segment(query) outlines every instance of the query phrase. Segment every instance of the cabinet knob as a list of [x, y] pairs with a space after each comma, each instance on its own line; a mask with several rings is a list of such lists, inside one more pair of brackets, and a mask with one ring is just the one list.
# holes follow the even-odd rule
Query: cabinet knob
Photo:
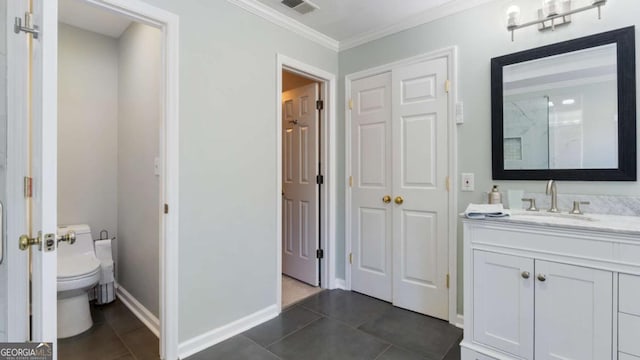
[[530, 272], [526, 271], [523, 271], [521, 274], [522, 278], [527, 279], [531, 278], [530, 277]]
[[391, 202], [391, 196], [389, 195], [385, 195], [382, 200], [383, 200], [384, 203], [387, 204]]
[[538, 274], [537, 279], [541, 282], [547, 281], [546, 280], [546, 276], [542, 274]]

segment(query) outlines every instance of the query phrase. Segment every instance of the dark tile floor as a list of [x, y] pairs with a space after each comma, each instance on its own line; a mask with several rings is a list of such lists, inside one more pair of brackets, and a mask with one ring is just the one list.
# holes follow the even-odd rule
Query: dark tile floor
[[374, 359], [396, 360], [405, 359], [460, 360], [459, 343], [462, 337], [462, 330], [450, 325], [446, 322], [394, 307], [388, 303], [358, 293], [339, 290], [322, 292], [285, 310], [280, 316], [190, 357], [186, 360], [205, 360], [222, 359], [226, 360], [265, 359], [304, 360], [325, 359], [329, 360]]
[[140, 360], [159, 359], [159, 339], [124, 306], [120, 301], [116, 301], [107, 305], [97, 306], [92, 303], [91, 308], [94, 325], [89, 331], [70, 338], [58, 340], [58, 359], [63, 360], [85, 360], [89, 359], [96, 360], [126, 360], [135, 359]]

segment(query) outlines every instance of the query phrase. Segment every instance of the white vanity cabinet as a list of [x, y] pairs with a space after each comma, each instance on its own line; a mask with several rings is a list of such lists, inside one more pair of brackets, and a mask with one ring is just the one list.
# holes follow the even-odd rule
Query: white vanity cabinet
[[472, 220], [464, 219], [464, 268], [465, 328], [462, 352], [462, 360], [510, 359], [640, 360], [640, 234], [563, 227], [509, 220]]

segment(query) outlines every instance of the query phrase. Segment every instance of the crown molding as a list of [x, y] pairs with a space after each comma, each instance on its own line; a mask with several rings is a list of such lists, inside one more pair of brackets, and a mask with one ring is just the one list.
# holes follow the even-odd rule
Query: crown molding
[[420, 25], [425, 24], [450, 15], [487, 3], [492, 2], [497, 0], [455, 0], [432, 9], [430, 9], [401, 21], [385, 27], [377, 29], [340, 41], [339, 51], [350, 49], [361, 45]]
[[340, 41], [332, 38], [298, 21], [291, 18], [256, 0], [227, 0], [228, 2], [237, 6], [253, 14], [300, 35], [329, 49], [336, 52], [350, 49], [375, 40], [457, 13], [487, 3], [492, 2], [497, 0], [455, 0], [413, 16], [394, 24], [377, 29]]
[[255, 0], [226, 0], [229, 2], [253, 14], [300, 35], [325, 47], [333, 51], [338, 51], [340, 45], [338, 41], [322, 33], [267, 6]]

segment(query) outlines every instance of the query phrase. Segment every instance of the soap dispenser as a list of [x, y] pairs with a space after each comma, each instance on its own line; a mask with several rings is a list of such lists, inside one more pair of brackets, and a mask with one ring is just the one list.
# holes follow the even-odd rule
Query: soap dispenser
[[497, 185], [494, 185], [492, 189], [488, 194], [488, 203], [491, 204], [498, 204], [502, 203], [502, 197]]

